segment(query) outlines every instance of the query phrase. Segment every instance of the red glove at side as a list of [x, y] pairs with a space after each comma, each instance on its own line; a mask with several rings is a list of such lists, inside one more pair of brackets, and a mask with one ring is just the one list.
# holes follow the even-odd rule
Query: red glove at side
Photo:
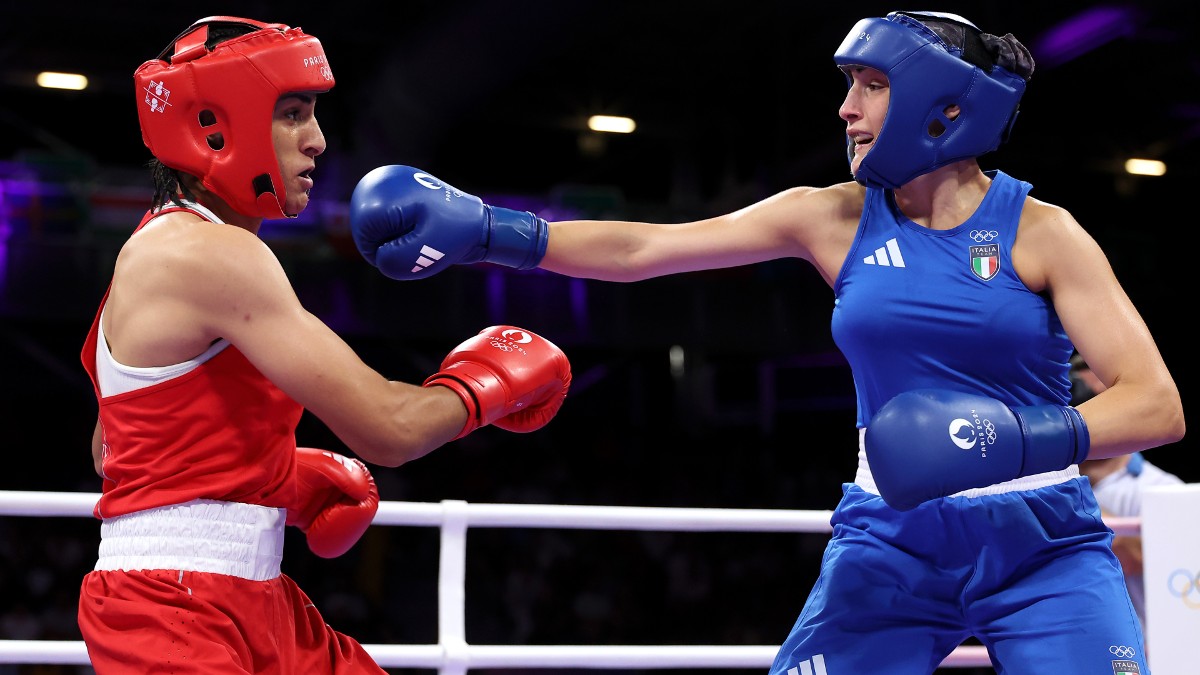
[[494, 326], [485, 329], [450, 352], [442, 362], [440, 371], [425, 380], [424, 386], [445, 386], [453, 390], [463, 399], [469, 414], [465, 426], [455, 438], [461, 438], [481, 426], [491, 424], [509, 431], [521, 433], [535, 431], [549, 422], [559, 410], [569, 390], [571, 379], [570, 363], [564, 353], [553, 343], [531, 332], [511, 326]]
[[288, 508], [286, 524], [295, 526], [305, 532], [310, 549], [321, 558], [332, 558], [344, 554], [358, 541], [370, 525], [378, 509], [379, 497], [376, 485], [368, 469], [361, 461], [328, 451], [310, 448], [297, 448], [296, 505]]

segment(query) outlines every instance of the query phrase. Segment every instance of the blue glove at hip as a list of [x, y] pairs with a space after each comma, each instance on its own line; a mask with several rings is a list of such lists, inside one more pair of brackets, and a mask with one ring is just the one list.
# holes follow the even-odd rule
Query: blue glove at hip
[[906, 511], [928, 500], [1029, 475], [1059, 470], [1086, 459], [1091, 441], [1083, 418], [1072, 406], [1050, 405], [1010, 407], [990, 397], [936, 389], [921, 389], [899, 394], [880, 408], [867, 428], [864, 445], [871, 471], [882, 498], [893, 508]]

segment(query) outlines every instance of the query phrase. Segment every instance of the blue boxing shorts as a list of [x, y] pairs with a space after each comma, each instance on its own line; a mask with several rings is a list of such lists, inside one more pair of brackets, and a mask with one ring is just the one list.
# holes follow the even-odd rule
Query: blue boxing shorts
[[818, 580], [770, 670], [770, 675], [929, 675], [961, 643], [972, 635], [985, 645], [999, 674], [1050, 673], [1057, 675], [1148, 674], [1140, 623], [1129, 598], [1120, 565], [1111, 548], [1112, 532], [1104, 523], [1087, 478], [1074, 478], [1053, 485], [984, 496], [956, 496], [932, 500], [904, 513], [893, 509], [879, 497], [854, 484], [843, 485], [843, 497], [832, 518], [833, 535], [825, 551]]

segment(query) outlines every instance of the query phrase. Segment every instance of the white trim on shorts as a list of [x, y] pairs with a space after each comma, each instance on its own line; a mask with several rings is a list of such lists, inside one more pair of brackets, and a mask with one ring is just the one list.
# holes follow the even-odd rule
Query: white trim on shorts
[[[1079, 477], [1078, 465], [1071, 465], [1065, 469], [1057, 471], [1031, 475], [979, 488], [974, 488], [949, 495], [953, 497], [963, 497], [972, 498], [1040, 488], [1065, 482]], [[865, 491], [875, 495], [880, 495], [872, 474], [865, 452], [865, 438], [866, 428], [859, 428], [858, 466], [854, 483]]]
[[94, 569], [104, 571], [163, 570], [194, 571], [228, 575], [256, 581], [270, 580], [279, 576], [283, 550], [286, 509], [247, 504], [199, 499], [185, 503], [149, 509], [102, 520], [98, 560]]

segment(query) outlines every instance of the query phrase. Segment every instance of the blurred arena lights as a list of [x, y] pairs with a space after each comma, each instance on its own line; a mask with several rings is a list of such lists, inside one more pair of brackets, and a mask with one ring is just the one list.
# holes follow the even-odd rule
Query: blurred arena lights
[[1130, 174], [1136, 175], [1153, 176], [1163, 176], [1166, 172], [1166, 165], [1163, 161], [1156, 160], [1136, 158], [1127, 159], [1124, 165], [1125, 171]]
[[593, 115], [588, 120], [588, 127], [591, 131], [614, 133], [632, 133], [636, 128], [636, 124], [634, 120], [630, 118], [621, 116], [597, 115]]
[[45, 88], [73, 90], [83, 90], [87, 88], [88, 84], [88, 80], [86, 76], [80, 74], [49, 71], [44, 71], [37, 74], [36, 81], [39, 86]]

